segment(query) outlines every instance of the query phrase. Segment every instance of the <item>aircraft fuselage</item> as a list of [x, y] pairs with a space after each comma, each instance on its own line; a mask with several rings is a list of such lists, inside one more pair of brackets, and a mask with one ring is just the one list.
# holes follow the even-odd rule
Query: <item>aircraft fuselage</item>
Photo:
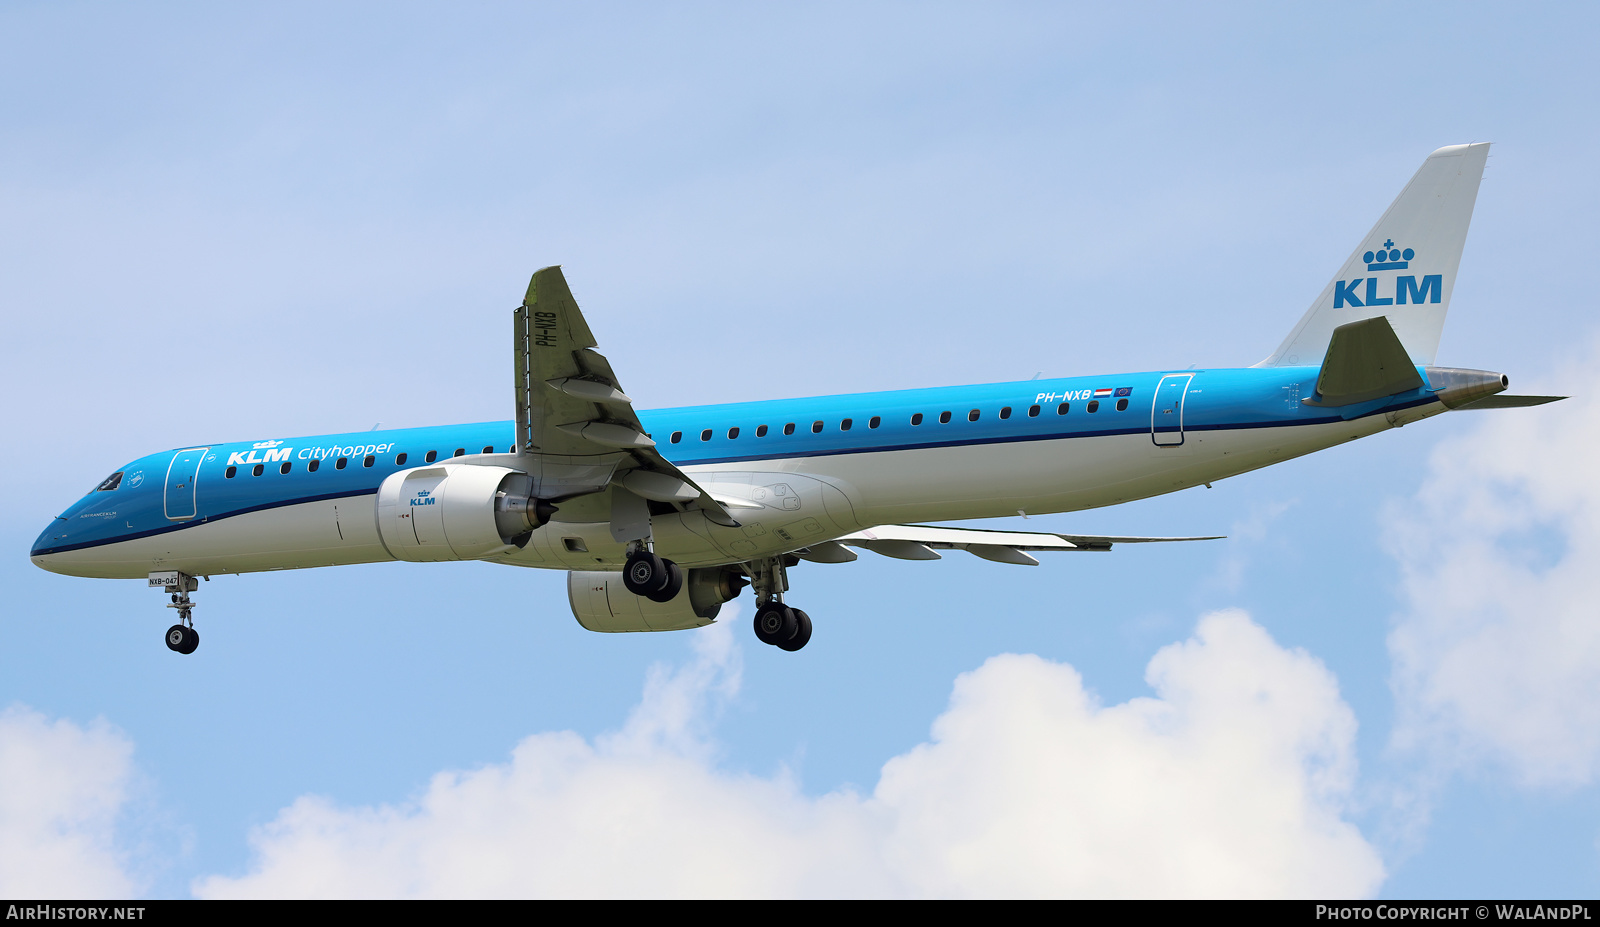
[[[1446, 411], [1435, 386], [1337, 409], [1306, 405], [1316, 386], [1318, 366], [1152, 372], [666, 409], [638, 413], [661, 453], [727, 506], [738, 527], [716, 524], [697, 511], [658, 506], [651, 519], [656, 551], [688, 567], [738, 563], [803, 547], [876, 525], [1069, 512], [1145, 498], [1221, 479]], [[137, 579], [164, 569], [200, 576], [396, 560], [378, 527], [377, 492], [386, 477], [409, 468], [512, 458], [513, 422], [484, 423], [239, 442], [203, 443], [144, 456], [121, 467], [115, 488], [93, 490], [53, 520], [34, 544], [31, 559], [45, 570], [79, 576]], [[608, 492], [555, 501], [558, 512], [523, 544], [481, 558], [511, 565], [572, 570], [619, 569], [627, 552], [608, 529]]]

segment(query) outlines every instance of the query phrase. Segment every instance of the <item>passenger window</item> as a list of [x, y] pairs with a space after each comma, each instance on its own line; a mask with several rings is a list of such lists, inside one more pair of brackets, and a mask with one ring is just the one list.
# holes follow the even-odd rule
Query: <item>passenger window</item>
[[706, 429], [702, 431], [700, 438], [703, 441], [709, 441], [713, 433], [711, 429]]
[[783, 431], [784, 435], [792, 435], [795, 430], [795, 423], [787, 423], [784, 427]]
[[757, 427], [756, 435], [758, 437], [765, 437], [768, 431], [768, 426], [764, 424]]
[[346, 468], [349, 459], [344, 457], [340, 457], [336, 459], [335, 467], [338, 471]]
[[1010, 418], [1012, 411], [1010, 406], [1001, 408], [999, 415], [999, 419], [1006, 420]]
[[730, 440], [738, 438], [740, 431], [739, 427], [731, 427], [728, 432], [728, 437]]
[[1037, 417], [1041, 411], [1041, 407], [1038, 405], [1032, 405], [1028, 412], [1029, 417]]
[[819, 433], [823, 430], [824, 424], [822, 421], [815, 421], [813, 424], [811, 429], [813, 433]]
[[969, 412], [968, 418], [970, 422], [975, 422], [979, 420], [980, 416], [980, 410], [974, 409]]
[[237, 468], [234, 466], [228, 466], [225, 471], [225, 479], [231, 479], [236, 476]]
[[320, 466], [320, 459], [313, 458], [308, 463], [308, 472], [316, 472]]
[[364, 468], [369, 468], [373, 466], [375, 462], [375, 456], [371, 455], [364, 456], [363, 465]]
[[940, 424], [948, 424], [951, 420], [952, 415], [950, 411], [941, 412], [939, 419]]
[[399, 466], [403, 466], [407, 462], [408, 456], [406, 453], [402, 452], [397, 455], [394, 463]]
[[483, 454], [493, 454], [493, 445], [487, 446], [482, 449]]
[[437, 458], [437, 451], [433, 450], [429, 450], [425, 456], [425, 463], [433, 463]]
[[847, 431], [852, 428], [853, 420], [849, 418], [846, 418], [841, 421], [840, 427], [841, 431]]
[[292, 463], [287, 461], [280, 464], [280, 474], [288, 474], [292, 468]]
[[1088, 403], [1087, 410], [1090, 413], [1097, 413], [1100, 404], [1098, 400], [1092, 400]]
[[459, 457], [465, 455], [465, 448], [457, 448], [454, 453], [453, 457]]
[[875, 429], [881, 426], [881, 416], [873, 416], [869, 421], [869, 429]]
[[1128, 398], [1118, 399], [1116, 406], [1117, 411], [1125, 411], [1128, 407], [1129, 402]]
[[675, 444], [680, 443], [682, 438], [682, 431], [674, 431], [670, 438], [670, 443]]
[[253, 476], [260, 477], [264, 472], [264, 464], [257, 464], [253, 467], [252, 472]]
[[1058, 406], [1057, 413], [1059, 415], [1066, 415], [1070, 410], [1070, 403], [1064, 402]]
[[97, 487], [96, 491], [113, 491], [119, 487], [123, 475], [123, 471], [118, 471], [110, 476]]
[[920, 425], [923, 420], [923, 416], [921, 413], [917, 413], [912, 416], [910, 421], [911, 425], [916, 426]]

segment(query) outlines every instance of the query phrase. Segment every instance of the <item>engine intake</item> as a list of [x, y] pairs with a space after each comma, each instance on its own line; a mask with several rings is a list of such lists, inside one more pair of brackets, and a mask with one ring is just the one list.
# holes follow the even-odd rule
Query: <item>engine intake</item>
[[621, 572], [576, 571], [568, 573], [569, 599], [574, 616], [585, 629], [600, 632], [668, 631], [700, 627], [713, 623], [722, 603], [735, 599], [746, 582], [737, 572], [722, 567], [687, 570], [682, 588], [674, 599], [662, 604], [634, 594], [625, 589]]
[[526, 544], [532, 531], [546, 523], [555, 509], [549, 502], [530, 497], [531, 479], [525, 474], [502, 467], [447, 464], [401, 470], [388, 476], [378, 488], [377, 519], [381, 541], [396, 559], [421, 562], [478, 559]]

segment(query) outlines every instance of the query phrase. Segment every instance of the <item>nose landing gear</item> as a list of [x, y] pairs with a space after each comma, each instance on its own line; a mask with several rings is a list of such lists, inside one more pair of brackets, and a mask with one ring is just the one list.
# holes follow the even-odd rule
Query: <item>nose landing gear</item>
[[189, 593], [198, 589], [198, 580], [194, 577], [175, 571], [149, 573], [149, 586], [162, 588], [172, 596], [167, 608], [177, 609], [179, 622], [167, 630], [165, 637], [168, 648], [178, 653], [187, 654], [193, 653], [198, 646], [199, 636], [193, 626], [192, 609], [197, 605], [190, 599]]

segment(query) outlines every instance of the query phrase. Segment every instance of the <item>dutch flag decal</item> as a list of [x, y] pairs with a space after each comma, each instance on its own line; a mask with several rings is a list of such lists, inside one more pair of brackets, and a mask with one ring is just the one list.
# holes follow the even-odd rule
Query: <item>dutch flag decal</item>
[[1114, 391], [1110, 388], [1094, 389], [1093, 396], [1095, 398], [1101, 398], [1110, 397]]

